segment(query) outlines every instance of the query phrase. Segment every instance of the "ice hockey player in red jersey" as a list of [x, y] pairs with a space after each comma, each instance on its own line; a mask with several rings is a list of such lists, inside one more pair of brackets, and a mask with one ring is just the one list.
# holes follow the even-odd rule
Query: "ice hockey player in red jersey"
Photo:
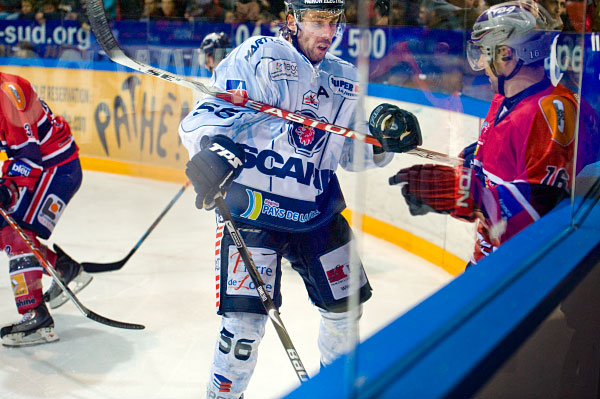
[[497, 247], [556, 206], [571, 191], [573, 180], [573, 164], [575, 145], [575, 129], [578, 103], [573, 93], [560, 84], [554, 86], [546, 75], [543, 60], [549, 56], [552, 42], [557, 33], [546, 30], [547, 12], [535, 2], [515, 1], [498, 4], [483, 12], [475, 23], [468, 46], [468, 57], [473, 70], [485, 70], [495, 93], [489, 111], [483, 123], [477, 142], [463, 150], [465, 164], [457, 169], [441, 165], [417, 165], [401, 170], [390, 179], [390, 184], [400, 184], [411, 215], [420, 215], [429, 212], [448, 214], [478, 224], [476, 246], [469, 264], [474, 264], [494, 251]]
[[[2, 177], [0, 181], [0, 204], [14, 219], [56, 269], [65, 283], [75, 292], [86, 286], [92, 277], [84, 272], [80, 265], [55, 246], [53, 252], [38, 240], [48, 239], [67, 204], [80, 187], [82, 174], [77, 147], [68, 124], [63, 117], [54, 115], [46, 103], [40, 99], [32, 85], [25, 78], [0, 72], [0, 144], [8, 159], [2, 164]], [[53, 282], [47, 292], [42, 295], [42, 277], [44, 270], [23, 240], [4, 220], [0, 220], [0, 247], [8, 256], [11, 282], [18, 312], [23, 315], [21, 321], [2, 328], [0, 332], [2, 344], [6, 346], [31, 345], [54, 341], [59, 338], [54, 331], [54, 323], [46, 304], [55, 309], [68, 299], [58, 285]]]

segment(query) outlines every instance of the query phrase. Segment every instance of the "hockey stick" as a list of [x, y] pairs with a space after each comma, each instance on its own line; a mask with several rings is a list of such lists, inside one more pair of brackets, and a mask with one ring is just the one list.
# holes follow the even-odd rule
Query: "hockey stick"
[[190, 183], [188, 180], [180, 189], [167, 206], [147, 230], [127, 255], [122, 259], [118, 261], [110, 263], [102, 263], [84, 262], [80, 264], [86, 272], [92, 273], [107, 272], [121, 269], [129, 259], [137, 250], [174, 204], [183, 193]]
[[[300, 114], [289, 111], [249, 99], [243, 96], [209, 87], [197, 81], [162, 70], [130, 58], [120, 47], [113, 34], [107, 21], [102, 0], [87, 0], [87, 14], [93, 31], [98, 42], [112, 61], [140, 72], [157, 77], [176, 84], [211, 95], [235, 105], [240, 106], [273, 116], [304, 125], [365, 142], [377, 146], [382, 146], [374, 137], [351, 129], [328, 123]], [[462, 164], [464, 160], [441, 153], [421, 148], [416, 148], [406, 153], [436, 161], [447, 163], [457, 166]]]
[[285, 327], [278, 311], [268, 293], [265, 285], [258, 271], [249, 251], [238, 230], [234, 223], [233, 218], [222, 196], [217, 196], [215, 200], [216, 205], [233, 240], [240, 254], [253, 283], [256, 287], [260, 299], [285, 349], [287, 355], [301, 383], [308, 381], [308, 375]]
[[0, 208], [0, 213], [2, 216], [15, 232], [21, 237], [37, 259], [58, 285], [75, 304], [78, 309], [88, 318], [94, 321], [113, 327], [127, 329], [145, 329], [144, 325], [123, 322], [112, 320], [91, 311], [84, 306], [73, 293], [66, 284], [62, 282], [53, 266], [49, 263], [39, 250], [35, 246], [31, 240], [23, 231], [15, 221], [4, 209]]

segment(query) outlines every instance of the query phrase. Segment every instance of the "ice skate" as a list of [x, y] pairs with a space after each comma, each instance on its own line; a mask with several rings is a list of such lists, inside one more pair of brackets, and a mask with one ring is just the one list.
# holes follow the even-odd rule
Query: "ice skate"
[[[55, 268], [60, 275], [62, 281], [73, 293], [77, 293], [87, 286], [91, 281], [93, 277], [84, 271], [81, 265], [66, 254], [60, 247], [55, 244], [54, 249], [58, 255]], [[64, 304], [69, 298], [54, 280], [49, 289], [44, 293], [43, 298], [46, 303], [53, 309], [57, 308]]]
[[11, 325], [2, 328], [0, 332], [1, 339], [3, 346], [23, 346], [36, 345], [56, 341], [60, 338], [54, 331], [54, 322], [44, 302], [36, 308], [32, 309], [25, 313], [20, 321]]

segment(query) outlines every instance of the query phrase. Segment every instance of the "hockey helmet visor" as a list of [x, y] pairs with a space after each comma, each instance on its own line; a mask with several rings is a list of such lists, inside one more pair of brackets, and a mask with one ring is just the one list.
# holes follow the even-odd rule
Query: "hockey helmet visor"
[[491, 66], [495, 60], [498, 49], [502, 46], [507, 46], [513, 49], [518, 60], [527, 65], [545, 58], [549, 55], [552, 41], [557, 32], [549, 32], [549, 14], [542, 6], [531, 0], [521, 0], [501, 3], [491, 7], [482, 13], [474, 24], [472, 33], [467, 45], [467, 58], [472, 69], [478, 71], [484, 68], [484, 58]]
[[286, 4], [288, 11], [293, 15], [300, 30], [303, 30], [312, 35], [326, 37], [331, 36], [331, 31], [334, 31], [334, 35], [341, 38], [345, 29], [346, 22], [344, 11], [345, 0], [288, 0]]

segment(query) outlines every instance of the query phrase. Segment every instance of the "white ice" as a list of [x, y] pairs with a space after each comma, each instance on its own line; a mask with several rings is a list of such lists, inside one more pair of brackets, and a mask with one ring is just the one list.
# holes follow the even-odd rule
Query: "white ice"
[[[94, 281], [77, 296], [90, 310], [113, 319], [144, 324], [147, 328], [140, 331], [112, 328], [85, 318], [71, 301], [52, 312], [60, 340], [56, 343], [20, 348], [0, 347], [0, 398], [178, 398], [203, 398], [212, 354], [220, 323], [215, 311], [214, 256], [214, 214], [195, 209], [193, 189], [189, 188], [121, 270], [115, 272], [94, 274]], [[65, 211], [49, 243], [57, 243], [78, 261], [111, 262], [121, 259], [130, 251], [177, 192], [182, 185], [124, 176], [85, 171], [82, 187]], [[441, 269], [380, 239], [365, 235], [362, 239], [362, 259], [375, 294], [365, 305], [360, 327], [362, 340], [370, 336], [453, 278]], [[289, 266], [284, 266], [282, 319], [310, 375], [315, 375], [320, 366], [316, 339], [319, 319], [317, 310], [310, 304], [301, 280]], [[246, 399], [279, 398], [300, 384], [270, 323], [261, 346], [257, 368], [245, 395]], [[8, 263], [5, 255], [0, 255], [6, 277], [0, 279], [0, 323], [6, 325], [19, 319], [8, 280]], [[50, 285], [49, 277], [44, 277], [45, 288]]]

